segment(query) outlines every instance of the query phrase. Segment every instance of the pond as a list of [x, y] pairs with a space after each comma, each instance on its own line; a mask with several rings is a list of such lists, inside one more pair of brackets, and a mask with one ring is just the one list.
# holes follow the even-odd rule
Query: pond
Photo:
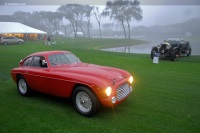
[[[145, 44], [138, 45], [123, 47], [119, 47], [111, 48], [101, 49], [101, 50], [105, 51], [118, 52], [127, 53], [131, 53], [146, 54], [150, 54], [151, 52], [151, 48], [154, 46], [156, 46], [160, 43], [157, 43], [153, 42], [155, 43]], [[192, 50], [192, 55], [200, 55], [200, 45], [197, 43], [191, 43], [192, 45], [191, 44]]]
[[150, 54], [152, 46], [154, 46], [157, 44], [155, 43], [152, 43], [148, 44], [143, 44], [131, 46], [123, 47], [110, 48], [102, 49], [100, 50], [107, 51], [116, 52], [131, 53], [147, 54]]

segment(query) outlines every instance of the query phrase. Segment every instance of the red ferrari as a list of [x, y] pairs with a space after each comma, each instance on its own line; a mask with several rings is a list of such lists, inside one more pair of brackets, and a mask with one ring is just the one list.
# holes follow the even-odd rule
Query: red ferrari
[[122, 102], [128, 97], [132, 90], [132, 86], [133, 78], [127, 71], [116, 68], [91, 64], [83, 63], [72, 53], [67, 51], [46, 51], [42, 52], [34, 53], [28, 56], [24, 59], [20, 61], [20, 66], [11, 70], [12, 79], [16, 82], [19, 93], [23, 96], [29, 96], [33, 90], [52, 95], [65, 98], [72, 98], [74, 106], [79, 113], [84, 116], [93, 116], [97, 110], [100, 105], [111, 107]]

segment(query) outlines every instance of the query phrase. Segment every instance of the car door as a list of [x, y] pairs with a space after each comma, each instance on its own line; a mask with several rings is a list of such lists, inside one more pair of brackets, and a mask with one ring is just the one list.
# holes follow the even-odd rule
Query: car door
[[28, 82], [32, 88], [32, 89], [42, 92], [47, 92], [49, 88], [49, 86], [50, 86], [48, 81], [49, 77], [49, 70], [48, 66], [44, 67], [43, 68], [40, 64], [40, 60], [41, 56], [34, 56], [29, 67], [30, 68], [26, 70]]
[[11, 44], [15, 43], [15, 41], [14, 37], [9, 37], [8, 41], [9, 40], [8, 42]]

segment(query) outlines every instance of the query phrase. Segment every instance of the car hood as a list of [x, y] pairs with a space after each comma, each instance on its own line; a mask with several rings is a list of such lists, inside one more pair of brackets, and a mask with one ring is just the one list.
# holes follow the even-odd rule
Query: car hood
[[92, 76], [96, 78], [106, 79], [109, 80], [114, 81], [118, 81], [116, 82], [123, 80], [125, 77], [126, 76], [121, 73], [123, 72], [120, 72], [120, 69], [118, 69], [110, 67], [96, 65], [92, 64], [82, 63], [77, 63], [73, 64], [65, 66], [58, 66], [54, 68], [54, 71], [64, 73], [62, 74], [66, 73], [70, 73], [82, 75]]

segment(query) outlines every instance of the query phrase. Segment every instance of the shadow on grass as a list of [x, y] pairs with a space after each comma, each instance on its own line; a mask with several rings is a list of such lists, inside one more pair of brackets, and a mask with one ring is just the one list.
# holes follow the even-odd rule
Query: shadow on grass
[[[62, 98], [46, 94], [35, 91], [34, 90], [32, 94], [29, 98], [28, 96], [27, 98], [35, 101], [39, 103], [37, 104], [46, 104], [54, 106], [56, 105], [56, 107], [62, 109], [67, 111], [65, 112], [73, 112], [73, 114], [77, 114], [77, 116], [81, 116], [76, 110], [73, 104], [73, 102], [71, 98]], [[109, 107], [100, 106], [96, 113], [93, 117], [100, 118], [104, 117], [105, 116], [111, 116], [112, 118], [112, 115], [117, 113], [118, 110], [119, 112], [120, 107], [118, 107], [119, 105], [118, 106], [109, 108]]]

